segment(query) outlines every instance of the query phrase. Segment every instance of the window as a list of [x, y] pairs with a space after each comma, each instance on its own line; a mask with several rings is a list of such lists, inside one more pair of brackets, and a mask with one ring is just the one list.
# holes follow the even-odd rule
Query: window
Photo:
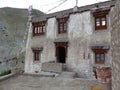
[[107, 25], [106, 16], [102, 16], [100, 17], [95, 17], [95, 30], [102, 30], [107, 29]]
[[33, 55], [34, 61], [40, 61], [41, 55], [41, 50], [33, 50]]
[[68, 32], [67, 31], [67, 23], [68, 17], [66, 17], [57, 19], [58, 21], [58, 32], [59, 34], [64, 33]]
[[94, 48], [92, 49], [94, 53], [95, 63], [96, 64], [105, 64], [105, 56], [108, 50], [108, 46], [105, 50], [104, 48], [106, 47], [102, 46], [94, 46]]
[[103, 30], [107, 29], [107, 18], [106, 17], [109, 11], [110, 10], [106, 10], [102, 11], [97, 11], [93, 13], [93, 15], [95, 18], [95, 30]]
[[95, 53], [95, 63], [98, 64], [104, 64], [105, 62], [105, 53]]
[[45, 26], [46, 22], [47, 21], [43, 21], [39, 22], [34, 22], [33, 25], [33, 36], [35, 36], [44, 35], [46, 30]]

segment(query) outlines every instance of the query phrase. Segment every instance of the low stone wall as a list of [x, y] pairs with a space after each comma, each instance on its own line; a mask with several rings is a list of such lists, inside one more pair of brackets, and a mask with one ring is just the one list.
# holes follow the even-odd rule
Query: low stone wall
[[41, 69], [42, 71], [49, 72], [54, 72], [61, 73], [62, 71], [62, 64], [60, 63], [50, 63], [46, 62], [48, 63], [43, 63]]
[[4, 76], [2, 76], [0, 77], [0, 81], [6, 80], [7, 79], [15, 75], [15, 74], [12, 73]]

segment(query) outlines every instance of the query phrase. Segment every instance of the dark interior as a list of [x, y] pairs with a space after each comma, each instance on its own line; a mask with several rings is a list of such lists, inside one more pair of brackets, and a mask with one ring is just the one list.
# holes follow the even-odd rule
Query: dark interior
[[59, 55], [59, 63], [65, 63], [65, 55], [66, 57], [65, 52], [65, 48], [63, 47], [57, 47], [59, 48], [58, 52], [59, 51], [58, 55], [59, 53], [58, 57]]

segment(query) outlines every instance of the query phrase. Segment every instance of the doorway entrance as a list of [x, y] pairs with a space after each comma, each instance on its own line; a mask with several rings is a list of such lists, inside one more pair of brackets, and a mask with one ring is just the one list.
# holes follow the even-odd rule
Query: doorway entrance
[[65, 48], [63, 47], [58, 47], [58, 62], [61, 63], [65, 63], [66, 59], [65, 61], [66, 57], [65, 52]]
[[55, 53], [56, 51], [56, 58], [58, 63], [66, 63], [67, 49], [67, 42], [55, 42], [56, 49]]

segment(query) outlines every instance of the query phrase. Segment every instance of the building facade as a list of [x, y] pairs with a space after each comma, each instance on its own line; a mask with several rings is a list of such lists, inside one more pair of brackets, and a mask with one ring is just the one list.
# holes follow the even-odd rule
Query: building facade
[[115, 2], [113, 1], [108, 1], [106, 2], [96, 3], [96, 4], [80, 7], [76, 7], [72, 9], [62, 11], [50, 14], [45, 15], [40, 17], [34, 17], [30, 16], [28, 17], [32, 20], [29, 20], [29, 28], [28, 39], [26, 48], [25, 69], [25, 73], [30, 73], [41, 72], [42, 64], [47, 62], [49, 63], [53, 62], [54, 63], [61, 63], [65, 66], [68, 71], [73, 71], [75, 72], [87, 74], [93, 71], [97, 67], [105, 66], [110, 67], [111, 59], [111, 42], [110, 21], [110, 17], [109, 13], [112, 6], [113, 7]]
[[112, 65], [111, 63], [112, 69], [112, 90], [119, 90], [120, 88], [120, 59], [119, 61], [120, 57], [120, 0], [115, 0], [117, 1], [114, 8], [111, 9], [111, 15], [110, 13], [111, 23], [111, 38], [112, 44], [111, 42], [112, 46], [111, 44], [112, 48], [111, 50], [112, 52]]

